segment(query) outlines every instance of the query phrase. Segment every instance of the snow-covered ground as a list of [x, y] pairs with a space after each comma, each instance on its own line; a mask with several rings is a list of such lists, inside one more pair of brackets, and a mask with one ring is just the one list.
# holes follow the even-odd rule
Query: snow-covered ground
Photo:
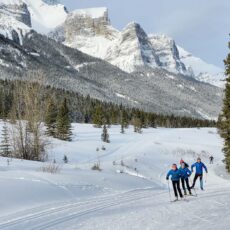
[[[73, 124], [73, 142], [64, 142], [50, 138], [49, 153], [51, 163], [54, 159], [61, 167], [61, 171], [56, 174], [45, 173], [40, 169], [50, 163], [31, 162], [13, 159], [8, 167], [6, 158], [0, 158], [0, 229], [30, 230], [53, 229], [74, 229], [125, 230], [136, 229], [153, 230], [195, 229], [210, 230], [214, 229], [227, 230], [230, 224], [230, 176], [225, 173], [224, 166], [222, 162], [223, 156], [221, 152], [222, 142], [217, 133], [216, 129], [207, 128], [201, 129], [145, 129], [142, 134], [135, 134], [131, 126], [124, 135], [120, 134], [120, 126], [113, 126], [109, 131], [111, 144], [104, 144], [100, 140], [101, 130], [91, 127], [93, 125]], [[209, 168], [208, 176], [205, 176], [205, 191], [201, 191], [197, 188], [198, 197], [188, 197], [186, 201], [182, 201], [170, 204], [165, 175], [172, 163], [177, 163], [182, 158], [190, 164], [200, 155]], [[100, 159], [102, 171], [100, 172], [91, 170], [92, 165]], [[215, 165], [208, 165], [208, 158], [211, 153], [215, 158]], [[69, 163], [63, 165], [62, 161], [64, 154], [68, 157]], [[101, 150], [103, 145], [107, 150]], [[125, 166], [120, 166], [122, 161]], [[101, 151], [96, 151], [98, 147]]]

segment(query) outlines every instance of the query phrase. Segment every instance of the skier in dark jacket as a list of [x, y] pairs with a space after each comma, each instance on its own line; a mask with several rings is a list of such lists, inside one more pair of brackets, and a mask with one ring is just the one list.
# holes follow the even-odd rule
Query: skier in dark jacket
[[166, 180], [169, 180], [170, 175], [171, 177], [172, 183], [176, 200], [178, 200], [178, 193], [181, 198], [183, 198], [183, 195], [181, 191], [180, 185], [181, 171], [178, 169], [176, 164], [173, 164], [172, 167], [172, 169], [167, 173]]
[[[191, 175], [192, 174], [188, 167], [186, 167], [185, 163], [181, 163], [181, 169], [180, 167], [181, 177], [182, 187], [184, 191], [184, 195], [187, 195], [186, 188], [187, 186], [187, 189], [190, 195], [192, 195], [192, 194], [189, 183], [189, 178]], [[186, 182], [186, 186], [185, 188], [185, 184]]]
[[196, 181], [198, 178], [199, 176], [200, 180], [200, 187], [202, 191], [203, 189], [203, 168], [206, 172], [207, 174], [208, 172], [207, 168], [203, 162], [201, 162], [201, 158], [199, 158], [201, 157], [197, 158], [197, 162], [192, 165], [191, 168], [192, 173], [193, 171], [194, 166], [196, 169], [195, 175], [192, 186], [191, 185], [191, 189], [193, 189], [195, 185]]
[[214, 158], [215, 157], [211, 156], [209, 157], [210, 161], [210, 164], [213, 164]]

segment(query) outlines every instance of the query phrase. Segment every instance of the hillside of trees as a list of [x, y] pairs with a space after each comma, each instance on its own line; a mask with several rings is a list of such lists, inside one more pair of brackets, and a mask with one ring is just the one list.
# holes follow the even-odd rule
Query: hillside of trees
[[[36, 96], [45, 103], [44, 119], [47, 118], [48, 114], [58, 109], [59, 105], [65, 100], [68, 107], [68, 111], [71, 122], [88, 123], [93, 123], [95, 126], [100, 127], [104, 124], [110, 125], [115, 124], [120, 124], [125, 126], [132, 124], [143, 128], [152, 127], [183, 128], [198, 127], [212, 127], [216, 125], [215, 121], [197, 119], [189, 117], [177, 117], [173, 115], [164, 115], [153, 113], [148, 113], [136, 108], [129, 108], [122, 105], [117, 105], [112, 103], [104, 102], [89, 97], [91, 96], [84, 97], [78, 94], [54, 88], [41, 86], [42, 89]], [[29, 83], [20, 81], [6, 81], [0, 80], [0, 118], [9, 118], [10, 112], [14, 103], [14, 97], [16, 89], [16, 85], [21, 87], [23, 89]], [[32, 83], [35, 85], [38, 83]]]

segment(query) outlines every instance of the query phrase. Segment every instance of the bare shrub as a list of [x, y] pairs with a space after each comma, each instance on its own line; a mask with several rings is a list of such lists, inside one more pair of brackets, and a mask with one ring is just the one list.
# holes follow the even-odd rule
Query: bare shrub
[[42, 72], [38, 71], [28, 73], [28, 79], [37, 79], [40, 83], [35, 83], [32, 81], [27, 82], [26, 84], [21, 82], [16, 82], [15, 85], [14, 98], [12, 108], [10, 112], [10, 118], [12, 126], [12, 144], [14, 157], [30, 160], [45, 161], [47, 157], [45, 150], [46, 143], [44, 134], [43, 130], [44, 110], [45, 106], [44, 97], [45, 99], [44, 87], [42, 87], [42, 83], [44, 76]]
[[53, 163], [49, 163], [51, 164], [45, 164], [41, 167], [41, 171], [45, 173], [49, 173], [53, 174], [60, 173], [61, 169], [61, 166], [57, 164]]

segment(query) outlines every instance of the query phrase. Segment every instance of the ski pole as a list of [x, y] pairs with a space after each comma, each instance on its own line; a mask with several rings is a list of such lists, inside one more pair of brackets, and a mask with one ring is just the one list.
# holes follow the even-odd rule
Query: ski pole
[[168, 189], [170, 202], [172, 202], [171, 195], [170, 187], [169, 183], [169, 179], [168, 181]]
[[[193, 189], [196, 197], [197, 197], [197, 193], [194, 185]], [[192, 183], [191, 178], [189, 178], [191, 185]]]

